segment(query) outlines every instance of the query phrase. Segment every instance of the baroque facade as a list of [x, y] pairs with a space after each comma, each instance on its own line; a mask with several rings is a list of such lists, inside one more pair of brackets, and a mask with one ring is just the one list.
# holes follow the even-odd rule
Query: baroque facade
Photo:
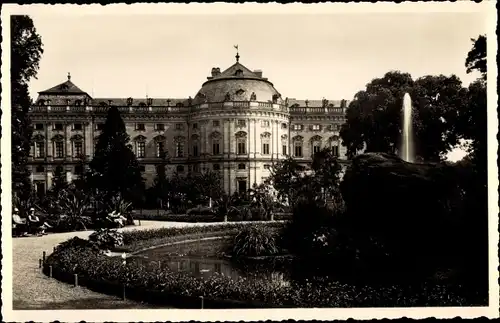
[[135, 153], [140, 163], [147, 186], [151, 185], [156, 175], [156, 166], [163, 161], [161, 157], [164, 153], [168, 156], [167, 173], [172, 174], [211, 170], [220, 172], [227, 193], [249, 189], [253, 183], [259, 184], [268, 176], [271, 164], [290, 155], [302, 162], [310, 162], [313, 153], [325, 147], [331, 147], [341, 161], [346, 161], [346, 148], [342, 146], [339, 134], [340, 127], [345, 120], [346, 100], [300, 100], [282, 97], [260, 70], [250, 70], [241, 64], [237, 54], [235, 63], [223, 72], [218, 68], [212, 68], [211, 74], [194, 97], [178, 99], [144, 98], [93, 98], [74, 84], [69, 73], [67, 81], [47, 90], [40, 92], [30, 112], [34, 129], [30, 163], [34, 185], [39, 194], [43, 194], [52, 184], [53, 173], [61, 166], [69, 182], [82, 171], [78, 156], [93, 157], [96, 141], [105, 122], [108, 106], [117, 106], [121, 113]]

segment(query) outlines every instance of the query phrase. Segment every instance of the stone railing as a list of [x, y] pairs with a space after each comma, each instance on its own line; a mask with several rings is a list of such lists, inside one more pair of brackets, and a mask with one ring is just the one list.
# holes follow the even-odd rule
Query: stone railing
[[[206, 110], [224, 110], [228, 109], [237, 110], [261, 110], [276, 111], [298, 115], [303, 114], [312, 114], [316, 115], [333, 114], [345, 114], [345, 108], [337, 107], [286, 107], [285, 105], [268, 102], [246, 101], [228, 101], [224, 102], [218, 102], [204, 103], [190, 107], [170, 106], [146, 106], [142, 107], [134, 106], [119, 106], [118, 108], [121, 113], [128, 114], [167, 114], [171, 113], [176, 114], [186, 114], [190, 112], [194, 112]], [[32, 113], [47, 113], [54, 112], [61, 113], [65, 112], [70, 113], [106, 113], [109, 108], [108, 106], [85, 106], [34, 106], [30, 109]]]
[[290, 107], [289, 110], [290, 114], [345, 114], [345, 109], [340, 107], [325, 107], [327, 108], [319, 107]]

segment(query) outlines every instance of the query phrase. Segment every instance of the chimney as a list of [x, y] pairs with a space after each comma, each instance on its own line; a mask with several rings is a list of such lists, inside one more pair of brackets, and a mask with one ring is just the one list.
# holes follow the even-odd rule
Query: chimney
[[254, 70], [253, 73], [255, 74], [260, 78], [262, 78], [262, 74], [263, 74], [262, 70]]

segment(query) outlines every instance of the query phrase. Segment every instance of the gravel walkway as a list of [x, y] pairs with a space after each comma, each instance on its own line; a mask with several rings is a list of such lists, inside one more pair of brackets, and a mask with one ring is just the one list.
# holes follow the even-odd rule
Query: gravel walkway
[[[49, 278], [42, 273], [38, 263], [44, 250], [48, 255], [53, 251], [53, 247], [64, 241], [76, 236], [86, 238], [94, 231], [85, 231], [83, 232], [75, 232], [52, 234], [40, 237], [30, 237], [16, 238], [12, 239], [13, 249], [13, 310], [46, 309], [86, 309], [93, 308], [106, 309], [119, 308], [123, 309], [144, 308], [152, 308], [151, 305], [128, 301], [124, 301], [119, 298], [94, 292], [82, 287], [75, 287]], [[205, 223], [191, 223], [148, 221], [141, 221], [141, 226], [125, 227], [123, 231], [150, 229], [154, 228], [205, 225]]]

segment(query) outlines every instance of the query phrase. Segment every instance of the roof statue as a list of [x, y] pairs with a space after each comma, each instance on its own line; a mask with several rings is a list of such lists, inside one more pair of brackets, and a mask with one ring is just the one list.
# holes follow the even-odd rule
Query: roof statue
[[236, 57], [236, 61], [239, 62], [239, 57], [240, 59], [239, 52], [239, 47], [238, 45], [234, 45], [234, 47], [237, 51]]

